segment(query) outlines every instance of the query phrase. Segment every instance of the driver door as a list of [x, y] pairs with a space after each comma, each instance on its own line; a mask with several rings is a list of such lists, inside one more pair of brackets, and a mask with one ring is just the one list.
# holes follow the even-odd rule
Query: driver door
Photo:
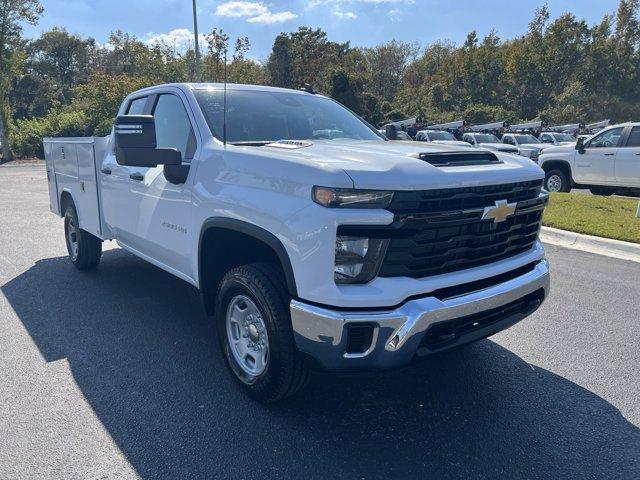
[[[185, 183], [176, 185], [167, 181], [162, 164], [152, 168], [130, 167], [130, 188], [131, 202], [138, 214], [133, 236], [127, 246], [160, 263], [167, 269], [189, 281], [195, 278], [191, 266], [191, 239], [193, 235], [191, 221], [191, 194], [195, 165], [191, 168]], [[151, 113], [155, 119], [157, 147], [162, 148], [175, 148], [181, 152], [183, 165], [189, 165], [196, 156], [197, 145], [193, 125], [184, 101], [177, 91], [160, 92], [152, 98]]]
[[625, 145], [618, 149], [616, 157], [616, 179], [619, 186], [640, 188], [640, 126], [629, 127], [630, 129]]
[[600, 185], [605, 184], [616, 184], [615, 167], [615, 161], [619, 143], [624, 129], [623, 127], [617, 127], [602, 132], [594, 137], [586, 144], [583, 152], [576, 152], [575, 161], [574, 179], [579, 183]]

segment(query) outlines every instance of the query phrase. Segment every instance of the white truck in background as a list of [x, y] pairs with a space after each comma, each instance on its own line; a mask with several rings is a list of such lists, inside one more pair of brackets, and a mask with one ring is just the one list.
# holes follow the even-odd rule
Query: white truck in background
[[595, 195], [611, 195], [617, 193], [626, 193], [636, 195], [640, 194], [640, 123], [626, 123], [611, 126], [588, 138], [578, 137], [577, 143], [568, 145], [545, 148], [539, 158], [538, 163], [545, 172], [545, 190], [552, 192], [568, 192], [573, 188], [588, 188]]
[[79, 270], [98, 267], [103, 240], [114, 240], [126, 250], [199, 288], [207, 312], [214, 317], [220, 345], [230, 372], [247, 393], [262, 401], [275, 401], [295, 392], [305, 383], [310, 370], [364, 371], [395, 367], [487, 337], [518, 322], [537, 309], [549, 293], [549, 269], [538, 234], [548, 195], [542, 190], [543, 170], [528, 160], [510, 155], [437, 144], [388, 141], [367, 123], [331, 99], [307, 92], [255, 86], [207, 84], [165, 84], [134, 92], [123, 101], [110, 136], [105, 138], [44, 138], [51, 211], [64, 218], [64, 232], [70, 259]]
[[425, 129], [417, 132], [415, 140], [419, 141], [442, 144], [448, 145], [452, 145], [460, 147], [469, 147], [468, 143], [462, 141], [456, 140], [453, 134], [447, 131], [439, 130]]
[[508, 145], [501, 142], [495, 135], [490, 133], [468, 132], [463, 135], [463, 141], [467, 143], [473, 147], [486, 149], [517, 155], [519, 154], [519, 150], [517, 147]]
[[530, 133], [505, 133], [502, 137], [502, 141], [503, 143], [517, 148], [520, 155], [531, 159], [532, 161], [537, 162], [540, 155], [543, 149], [547, 146]]

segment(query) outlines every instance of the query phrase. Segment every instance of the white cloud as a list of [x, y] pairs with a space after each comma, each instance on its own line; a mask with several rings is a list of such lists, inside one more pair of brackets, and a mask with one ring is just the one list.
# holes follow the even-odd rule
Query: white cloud
[[[144, 42], [149, 45], [160, 43], [166, 44], [170, 46], [174, 46], [178, 51], [183, 51], [193, 47], [194, 43], [194, 34], [189, 29], [183, 28], [175, 29], [167, 33], [162, 33], [158, 34], [154, 33], [148, 33]], [[201, 48], [206, 42], [204, 34], [199, 34], [199, 41]]]
[[218, 6], [215, 13], [220, 16], [235, 17], [254, 17], [270, 13], [269, 10], [262, 2], [234, 1], [229, 1]]
[[241, 17], [246, 18], [247, 23], [268, 24], [280, 23], [297, 18], [296, 14], [290, 11], [275, 12], [271, 12], [267, 6], [262, 2], [236, 1], [229, 1], [218, 6], [215, 13], [220, 16], [233, 17]]
[[397, 15], [401, 13], [401, 10], [399, 9], [391, 9], [389, 12], [390, 15]]
[[297, 15], [292, 12], [287, 11], [275, 13], [269, 12], [253, 17], [247, 19], [247, 22], [251, 23], [268, 24], [280, 23], [297, 18]]
[[349, 11], [345, 12], [337, 10], [336, 10], [332, 12], [334, 16], [335, 16], [341, 19], [358, 19], [357, 15], [353, 12]]

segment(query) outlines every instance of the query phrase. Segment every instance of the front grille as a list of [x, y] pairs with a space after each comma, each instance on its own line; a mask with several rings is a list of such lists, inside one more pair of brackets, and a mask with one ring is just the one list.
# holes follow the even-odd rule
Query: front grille
[[[386, 233], [391, 239], [379, 273], [381, 277], [406, 276], [417, 278], [461, 270], [494, 262], [526, 251], [533, 247], [539, 231], [546, 198], [540, 196], [542, 180], [501, 185], [414, 192], [396, 192], [389, 208], [395, 215], [395, 220]], [[492, 220], [482, 220], [484, 208], [495, 204], [499, 200], [505, 200], [509, 203], [517, 202], [516, 212], [504, 221], [496, 223]], [[381, 231], [376, 236], [384, 236]]]
[[508, 184], [461, 188], [455, 188], [421, 191], [396, 192], [390, 205], [389, 210], [397, 214], [422, 213], [430, 213], [477, 208], [492, 205], [498, 200], [506, 200], [510, 203], [538, 198], [542, 188], [542, 180], [531, 181]]

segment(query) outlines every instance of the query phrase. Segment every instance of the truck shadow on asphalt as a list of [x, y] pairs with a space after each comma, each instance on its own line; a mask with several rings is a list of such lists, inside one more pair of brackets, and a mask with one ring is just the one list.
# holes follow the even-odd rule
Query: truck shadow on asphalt
[[48, 363], [66, 357], [79, 388], [99, 419], [138, 474], [144, 478], [496, 478], [639, 478], [640, 469], [640, 431], [606, 400], [560, 376], [527, 363], [508, 350], [489, 340], [430, 359], [427, 363], [369, 378], [318, 377], [298, 396], [276, 406], [263, 406], [246, 399], [226, 373], [210, 320], [203, 313], [195, 288], [118, 249], [105, 252], [102, 264], [96, 273], [78, 273], [65, 257], [42, 260], [0, 288]]

